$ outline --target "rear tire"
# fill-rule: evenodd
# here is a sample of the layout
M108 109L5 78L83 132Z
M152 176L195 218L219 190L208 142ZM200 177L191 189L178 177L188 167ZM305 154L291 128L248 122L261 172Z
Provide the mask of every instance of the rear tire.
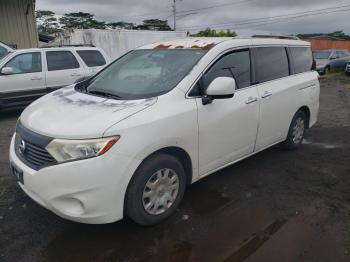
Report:
M306 128L307 128L307 118L304 112L302 111L298 111L294 116L291 122L288 133L287 138L282 144L285 149L290 150L294 150L298 148L301 144L303 140Z
M326 75L330 73L330 67L328 66L326 66L324 71L324 75Z
M186 176L185 171L180 161L176 158L167 154L157 154L150 157L138 168L130 182L126 193L125 208L126 215L138 224L148 226L156 224L164 220L174 212L182 200L186 186Z

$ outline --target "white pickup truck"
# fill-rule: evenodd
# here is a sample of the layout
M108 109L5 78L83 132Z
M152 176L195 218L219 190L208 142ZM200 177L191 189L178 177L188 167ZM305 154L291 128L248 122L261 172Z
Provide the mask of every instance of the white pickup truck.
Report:
M62 47L40 48L13 50L5 55L0 61L0 109L10 107L23 106L28 104L43 95L57 89L74 83L80 80L94 75L106 66L110 61L106 54L101 50L95 47L75 46L69 46L67 47Z

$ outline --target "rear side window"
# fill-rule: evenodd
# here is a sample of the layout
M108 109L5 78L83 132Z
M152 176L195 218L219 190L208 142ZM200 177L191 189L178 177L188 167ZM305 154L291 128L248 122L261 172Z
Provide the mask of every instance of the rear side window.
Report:
M106 64L106 62L104 58L100 52L96 50L81 50L76 52L78 53L78 54L82 59L87 66L90 67L102 66Z
M292 47L290 48L292 59L293 59L294 67L295 74L297 74L305 72L312 70L313 62L313 60L311 48L307 47Z
M256 66L257 76L259 83L273 80L289 76L289 64L286 49L283 47L260 47L256 49Z
M47 51L46 54L48 70L49 71L63 70L79 68L79 64L74 55L69 51Z
M236 81L237 89L244 88L250 86L251 82L251 72L250 55L249 50L244 50L242 51L238 51L227 55L223 57L214 64L211 68L206 75L205 80L205 86L208 86L215 78L223 76L230 77L234 77L235 81Z

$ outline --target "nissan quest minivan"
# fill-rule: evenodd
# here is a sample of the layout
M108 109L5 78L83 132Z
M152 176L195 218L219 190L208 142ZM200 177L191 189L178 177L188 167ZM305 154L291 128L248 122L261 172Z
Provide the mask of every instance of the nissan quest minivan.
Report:
M63 218L84 223L109 223L128 217L142 225L153 225L163 220L175 211L183 197L186 186L225 167L279 143L288 149L297 149L302 142L305 130L313 126L317 120L320 88L317 71L313 71L313 60L310 44L299 40L210 38L187 38L185 39L151 44L129 52L86 81L58 90L39 99L26 108L20 117L10 146L10 163L19 185L35 201Z

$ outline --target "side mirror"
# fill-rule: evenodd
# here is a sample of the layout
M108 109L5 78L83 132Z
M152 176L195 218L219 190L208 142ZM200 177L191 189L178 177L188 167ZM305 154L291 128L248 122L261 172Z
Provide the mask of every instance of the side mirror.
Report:
M5 75L9 75L14 74L14 71L12 67L4 67L3 69L2 67L1 74Z
M203 97L202 100L203 105L211 103L213 99L221 99L232 98L236 89L236 83L234 79L230 77L217 77L211 82L206 91L206 96Z

